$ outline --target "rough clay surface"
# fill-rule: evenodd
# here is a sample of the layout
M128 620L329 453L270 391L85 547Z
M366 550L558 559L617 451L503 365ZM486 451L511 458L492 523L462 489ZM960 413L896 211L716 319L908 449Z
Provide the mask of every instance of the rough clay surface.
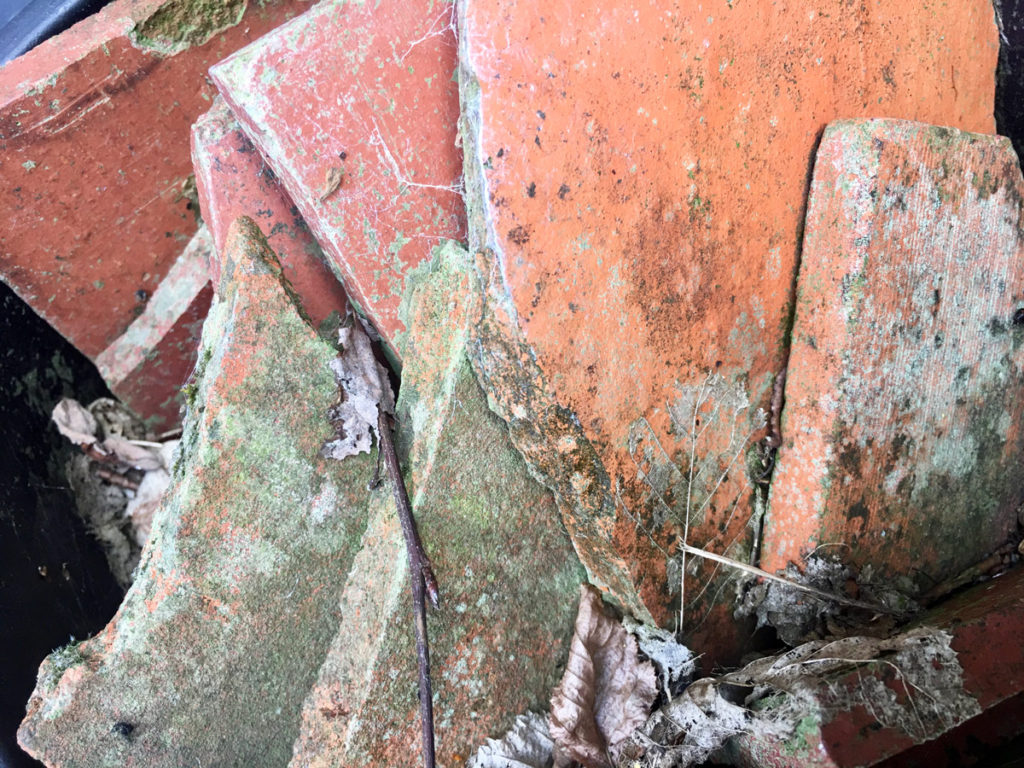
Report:
M180 387L188 373L194 368L203 322L209 310L213 292L206 266L213 244L207 227L200 226L125 332L94 359L98 370L112 391L138 414L143 414L154 433L180 425L183 400Z
M349 295L397 355L395 336L402 328L397 314L408 270L430 259L431 249L446 238L465 238L465 213L460 184L462 157L456 141L459 112L453 4L445 0L388 0L368 4L329 0L212 68L211 76L254 144L258 146L340 273Z
M591 576L631 612L667 623L678 614L677 578L669 578L667 556L690 516L689 543L742 558L753 495L745 465L757 407L766 405L784 350L809 171L820 130L835 117L884 114L990 132L997 39L988 0L922 7L892 0L853 8L838 0L782 5L767 0L699 7L658 1L638 7L586 7L563 1L543 7L517 0L468 0L460 5L460 67L470 248L481 253L480 275L490 294L473 358L495 409L512 424L514 439L536 473L554 490L577 549ZM705 383L709 370L722 374L728 398L740 391L751 406L738 412L711 399L680 433L671 422L671 409ZM685 625L709 638L732 621L723 612L706 619L700 602L690 599ZM672 465L688 480L681 493L661 494L646 479ZM688 468L709 453L728 458L694 482ZM711 572L702 566L688 576L688 595L697 596ZM643 451L629 450L631 429L647 430ZM725 653L731 642L723 635L715 642L693 642ZM704 607L721 591L714 585L705 592Z
M218 255L223 249L229 227L234 220L243 215L252 218L266 234L268 244L278 256L285 277L300 299L301 305L313 324L318 327L333 314L346 314L347 301L344 290L326 262L324 254L288 195L256 149L241 130L237 120L219 96L209 111L200 117L192 127L192 156L198 195L204 220L211 232L216 249L211 255L209 266L210 279L215 287L220 283L220 260Z
M544 709L568 651L578 588L584 577L549 493L533 480L509 439L505 426L489 409L466 359L467 332L478 310L477 293L466 252L451 242L436 250L433 260L410 273L402 320L411 331L400 340L406 362L397 408L397 445L407 476L414 513L440 585L442 607L428 612L439 766L462 764L487 737L505 731L521 711ZM417 676L405 549L387 482L372 494L369 524L338 607L343 618L316 685L304 704L302 733L296 744L292 767L416 765L420 760L420 730L417 700Z
M926 590L984 559L1016 532L1017 510L1024 497L1024 405L1024 238L1020 213L1024 179L1009 140L902 121L838 121L827 128L818 152L809 203L782 423L783 441L772 486L762 564L768 570L780 569L822 543L843 542L842 559L859 570L870 564L883 579L904 576L907 592Z
M256 226L243 218L228 237L227 288L208 316L184 435L169 494L157 516L134 583L114 619L98 636L52 655L43 664L18 737L24 749L51 766L286 765L298 730L301 707L339 620L337 599L366 523L366 481L373 468L367 455L333 463L317 456L327 430L323 417L337 390L328 366L334 352L300 319L264 260L274 260Z
M0 268L0 278L79 350L94 360L117 340L142 312L198 228L189 198L191 168L188 145L189 127L207 108L216 91L205 76L209 66L307 7L303 0L249 2L241 23L170 56L135 47L130 37L136 25L164 9L184 10L217 5L213 0L118 0L84 21L0 68ZM132 395L144 417L152 415L146 408L163 405L187 377L194 360L175 352L188 338L189 322L175 327L164 366L150 366L120 389ZM209 292L184 313L205 315ZM152 347L149 356L159 358L163 350ZM135 391L146 387L145 398Z

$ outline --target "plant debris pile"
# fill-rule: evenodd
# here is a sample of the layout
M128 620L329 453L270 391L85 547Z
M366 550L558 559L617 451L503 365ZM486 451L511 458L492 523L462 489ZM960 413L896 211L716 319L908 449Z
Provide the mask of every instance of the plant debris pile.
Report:
M921 626L887 638L859 636L806 642L787 651L754 660L739 670L690 682L696 666L692 653L666 632L641 625L627 617L621 623L608 614L596 589L583 586L573 642L565 675L553 694L548 717L531 712L518 717L511 730L500 740L489 739L469 762L470 768L685 768L715 758L736 736L765 745L794 739L811 723L825 722L830 714L863 706L884 727L900 729L918 742L933 738L982 712L976 700L964 691L963 672L947 632Z
M132 575L150 531L153 516L169 484L174 452L179 440L154 440L141 420L118 401L107 398L96 400L86 408L74 399L64 398L56 405L51 418L63 436L82 448L82 454L72 457L66 469L79 514L102 545L112 572L120 585L126 589L132 583Z

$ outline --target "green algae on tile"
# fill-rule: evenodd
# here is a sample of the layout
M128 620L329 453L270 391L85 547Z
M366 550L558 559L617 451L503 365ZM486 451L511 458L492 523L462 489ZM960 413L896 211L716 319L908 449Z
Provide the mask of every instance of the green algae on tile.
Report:
M200 364L171 488L157 515L136 579L113 621L97 636L48 660L18 737L27 751L48 763L158 767L203 764L285 765L298 729L301 706L338 624L337 601L366 525L367 485L373 462L368 455L332 463L319 458L319 446L330 431L324 413L337 394L329 364L335 353L298 315L266 262L266 245L254 223L243 218L228 236L225 291L211 310L204 329ZM111 728L120 721L133 724L131 740L112 738Z
M247 0L170 0L161 5L157 11L137 24L129 33L129 38L136 47L166 56L176 54L191 47L204 44L217 34L239 23L247 7Z
M469 362L466 350L481 301L467 252L450 241L435 249L432 260L409 272L399 317L408 330L398 338L405 365L397 409L396 445L405 467L414 514L440 585L442 608L428 613L439 764L454 764L457 755L467 755L487 736L506 728L523 709L544 707L568 649L579 583L585 578L550 494L532 478L500 419L490 411ZM305 705L302 734L297 742L292 767L401 765L419 750L416 654L413 645L404 547L387 487L374 492L367 533L341 602L342 623L320 677Z

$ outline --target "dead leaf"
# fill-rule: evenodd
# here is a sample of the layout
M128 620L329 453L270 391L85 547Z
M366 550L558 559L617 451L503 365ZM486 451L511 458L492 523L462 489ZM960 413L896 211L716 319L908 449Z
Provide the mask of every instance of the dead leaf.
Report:
M134 440L145 439L148 431L145 426L144 422L121 402L112 398L100 398L88 404L88 409L99 425L97 435L103 439L114 437L120 437Z
M324 201L341 187L344 177L344 169L339 166L332 166L328 172L319 198L320 202Z
M139 547L144 547L149 537L152 526L152 519L162 500L170 481L170 477L166 471L160 470L155 470L146 473L141 482L135 497L129 502L124 515L131 520L133 537Z
M667 698L671 699L673 694L692 680L696 672L697 658L686 646L678 642L672 633L662 629L638 622L627 615L623 620L623 625L630 634L636 637L640 650L656 667L661 686Z
M357 319L347 327L339 328L339 346L342 352L330 364L339 388L339 402L328 410L328 418L335 431L334 438L326 442L321 450L321 456L340 460L372 449L372 435L376 431L378 418L378 404L382 404L386 412L393 412L394 402L386 371L376 360L373 354L370 340Z
M724 696L717 680L706 678L691 684L682 695L676 698L651 715L650 719L634 734L622 750L623 757L651 768L684 768L704 762L731 737L756 730L779 739L787 738L793 731L786 723L777 723L730 700Z
M108 453L112 453L118 461L136 469L147 471L165 468L158 444L145 445L119 437L109 437L100 444Z
M128 504L124 514L131 521L134 538L139 547L144 547L150 535L153 517L161 502L170 483L169 469L172 463L173 453L180 440L163 442L160 452L164 468L147 471L141 481L134 497Z
M581 589L581 599L564 677L553 693L549 718L550 731L555 743L555 764L564 767L573 759L587 768L609 768L621 743L640 725L646 721L656 695L654 667L648 662L639 660L636 640L617 621L606 614L598 590L585 584Z
M732 737L748 736L761 745L784 742L809 721L830 720L839 712L862 708L882 727L900 730L914 743L930 740L980 713L977 701L965 691L962 671L948 633L931 627L918 627L891 638L850 637L829 641L812 641L780 654L757 659L741 669L716 678L701 678L660 709L622 746L621 756L651 768L683 768L704 762ZM854 686L843 680L853 671L858 672Z
M517 717L512 727L501 740L489 739L467 763L467 768L551 768L553 756L553 742L549 733L546 719L541 715L530 712Z
M74 399L64 398L54 408L51 417L61 434L78 445L90 445L97 440L98 423L91 413L83 406Z

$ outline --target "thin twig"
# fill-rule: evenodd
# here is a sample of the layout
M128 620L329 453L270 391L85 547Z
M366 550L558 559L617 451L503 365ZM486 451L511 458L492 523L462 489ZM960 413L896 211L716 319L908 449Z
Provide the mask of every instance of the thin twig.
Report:
M702 384L700 391L695 399L690 432L691 443L690 448L689 465L685 514L682 546L684 551L681 558L680 579L680 610L678 623L677 634L682 634L685 624L685 579L687 563L686 558L686 548L688 540L690 522L692 491L694 479L694 466L697 440L696 429L697 414L702 404L703 393L710 377L710 373Z
M775 575L754 566L680 542L680 547L684 552L728 566L796 589L823 599L873 612L894 615L899 613L886 607L845 597Z
M135 482L124 476L101 467L97 467L96 474L100 479L117 486L133 491L137 491L139 487L139 483Z
M378 420L379 443L392 484L393 493L406 544L414 606L416 644L419 667L419 694L424 762L425 768L435 768L435 753L432 696L426 617L426 596L436 608L439 604L438 588L431 566L418 534L394 445L391 429L384 408L380 406Z

